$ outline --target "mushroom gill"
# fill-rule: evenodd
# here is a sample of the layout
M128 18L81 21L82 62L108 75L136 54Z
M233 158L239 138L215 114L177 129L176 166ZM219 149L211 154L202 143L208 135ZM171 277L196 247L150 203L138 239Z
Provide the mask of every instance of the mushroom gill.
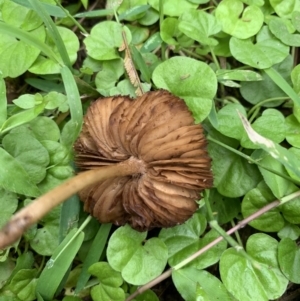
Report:
M200 197L200 192L212 186L211 160L206 150L206 141L201 124L196 125L191 113L182 100L166 91L160 90L146 93L135 100L123 96L109 97L97 100L89 107L84 119L83 129L75 144L76 164L81 170L96 169L101 166L123 162L129 159L138 160L141 167L140 172L129 176L120 176L106 180L83 189L79 195L84 204L84 209L103 223L113 223L117 225L128 223L136 230L142 231L157 227L170 227L184 222L193 214L198 207L196 202Z

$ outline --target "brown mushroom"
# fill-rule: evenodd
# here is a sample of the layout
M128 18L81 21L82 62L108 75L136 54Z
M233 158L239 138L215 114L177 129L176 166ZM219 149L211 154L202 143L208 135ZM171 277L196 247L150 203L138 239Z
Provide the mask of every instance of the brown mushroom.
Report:
M166 91L161 90L147 93L135 100L121 96L99 99L90 106L84 119L84 123L82 132L75 144L76 164L81 170L96 169L102 166L110 165L130 159L140 161L140 170L133 175L111 178L83 189L79 194L81 199L84 203L84 209L103 223L111 222L117 225L128 223L136 230L142 231L157 227L170 227L184 222L193 214L198 207L196 200L200 199L200 192L212 186L211 161L206 150L206 141L201 124L196 125L191 113L182 100Z
M201 125L195 125L191 114L182 100L165 91L148 92L136 100L121 96L99 99L91 105L85 117L82 133L75 144L77 166L83 171L37 199L16 213L0 232L0 249L12 244L30 227L56 206L75 193L80 192L80 196L84 203L84 208L103 223L111 222L120 225L128 223L134 228L141 231L150 229L154 227L169 227L182 223L190 217L198 207L196 202L199 198L202 190L212 186L211 161L206 150L206 142Z

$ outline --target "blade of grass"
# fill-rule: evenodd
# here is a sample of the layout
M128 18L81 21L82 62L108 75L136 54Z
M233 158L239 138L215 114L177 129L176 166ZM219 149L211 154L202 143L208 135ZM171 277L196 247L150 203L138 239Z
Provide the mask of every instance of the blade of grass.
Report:
M45 10L48 14L55 17L62 18L66 17L66 14L61 8L51 4L45 3L41 3ZM34 10L34 9L28 0L11 0L14 2L25 7L29 8Z
M83 117L82 106L78 89L77 88L75 80L69 68L65 66L60 70L68 99L69 107L70 107L71 119L65 126L62 132L61 139L62 143L66 145L67 147L71 147L78 136L81 130Z
M130 51L131 52L134 63L138 68L140 71L143 78L147 83L151 83L151 77L149 69L146 64L141 54L136 48L135 46L131 45L129 45Z
M5 82L2 76L2 74L0 74L0 126L6 121L7 115L7 104L6 91L6 87Z
M67 201L63 203L61 210L60 220L59 233L59 240L61 243L65 237L73 228L77 228L78 224L80 207L78 195L73 195L75 196L70 197Z
M118 16L120 22L126 18L132 17L140 14L147 11L152 6L148 5L138 5L140 6L131 7L133 8L129 9L123 13Z
M100 9L102 10L97 10L84 12L75 14L74 17L77 18L91 18L107 16L115 14L113 9Z
M28 0L29 2L32 6L35 11L36 11L43 21L57 48L63 62L66 66L71 69L72 67L66 48L62 39L59 33L55 24L45 9L38 0Z
M53 300L55 294L59 286L71 264L77 253L82 243L84 238L84 234L81 230L73 229L66 237L62 243L58 247L55 251L52 256L47 263L38 280L37 281L36 292L41 295L44 300Z
M75 290L75 294L77 294L81 291L83 290L91 275L88 272L88 268L94 263L98 262L105 247L111 227L111 224L101 224L101 225L95 237L87 255L86 259L84 260L82 269L80 274L78 280Z
M300 122L300 98L299 96L294 90L286 81L281 75L281 74L277 72L274 68L269 68L264 70L265 73L272 79L274 83L286 93L292 100L294 104L293 112L298 121Z
M35 38L34 36L29 33L12 26L11 25L0 22L0 32L7 34L23 41L39 49L47 56L54 61L60 64L62 64L62 62L60 58L54 53L50 47L49 47L44 43Z

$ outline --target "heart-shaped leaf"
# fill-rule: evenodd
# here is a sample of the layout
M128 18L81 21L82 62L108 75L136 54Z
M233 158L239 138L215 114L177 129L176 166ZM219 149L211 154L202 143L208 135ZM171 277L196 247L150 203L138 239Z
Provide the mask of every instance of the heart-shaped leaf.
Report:
M193 1L180 0L176 0L176 2L172 0L164 0L163 3L163 12L165 15L172 16L179 16L186 11L190 9L196 9L198 5L194 3L191 2ZM151 6L158 11L159 11L159 4L160 0L150 0L148 1Z
M180 18L180 21L178 26L179 30L189 37L200 43L204 45L215 46L219 43L217 40L211 37L221 31L222 28L220 23L216 19L213 15L200 10L190 10L185 12L184 12Z
M109 264L117 271L121 272L123 279L129 283L136 285L142 285L159 275L165 267L168 256L167 248L161 239L155 237L145 241L147 232L137 232L127 225L116 230L110 238L107 250L107 256Z
M206 64L191 58L183 57L176 57L176 56L169 59L157 66L153 73L153 77L152 78L154 83L158 88L162 88L168 90L172 93L184 99L187 105L192 112L197 123L203 121L208 115L211 109L212 104L212 100L215 95L217 87L217 79L215 74L211 68Z
M277 258L278 243L277 240L263 233L253 234L248 240L246 247L247 252L252 259L246 257L236 249L232 248L227 249L223 254L220 261L220 270L221 278L225 286L232 295L239 300L248 301L266 301L279 298L285 291L288 283L288 281L279 268Z
M120 273L112 269L107 262L97 262L89 267L88 272L93 275L96 276L100 283L91 288L91 295L94 301L122 301L125 299L125 295L124 291L120 286L122 285L123 281L122 277Z
M244 40L233 37L230 40L230 49L233 56L235 58L239 61L247 65L260 69L265 69L283 61L287 57L289 53L289 47L285 45L275 38L270 35L266 33L266 29L264 28L261 35L257 35L257 43L254 45L251 39L246 39Z
M218 4L216 11L216 17L218 21L222 24L222 28L224 32L229 34L237 38L242 39L246 39L253 36L258 33L262 26L264 20L264 16L260 8L254 5L249 5L244 10L244 5L242 1L238 0L223 0Z
M278 261L281 269L283 273L291 282L299 284L300 282L299 264L300 258L300 250L296 242L295 242L289 238L284 238L279 242L278 251Z

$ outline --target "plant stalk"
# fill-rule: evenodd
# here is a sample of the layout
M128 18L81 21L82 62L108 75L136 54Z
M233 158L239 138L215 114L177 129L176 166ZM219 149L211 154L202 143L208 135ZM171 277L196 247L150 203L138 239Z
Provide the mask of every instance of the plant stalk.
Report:
M3 249L14 243L29 227L38 221L55 207L62 203L71 196L75 194L84 188L101 181L114 177L126 176L145 172L145 167L143 162L135 158L131 158L127 160L117 164L102 167L83 172L68 180L40 197L16 213L0 231L0 249Z

